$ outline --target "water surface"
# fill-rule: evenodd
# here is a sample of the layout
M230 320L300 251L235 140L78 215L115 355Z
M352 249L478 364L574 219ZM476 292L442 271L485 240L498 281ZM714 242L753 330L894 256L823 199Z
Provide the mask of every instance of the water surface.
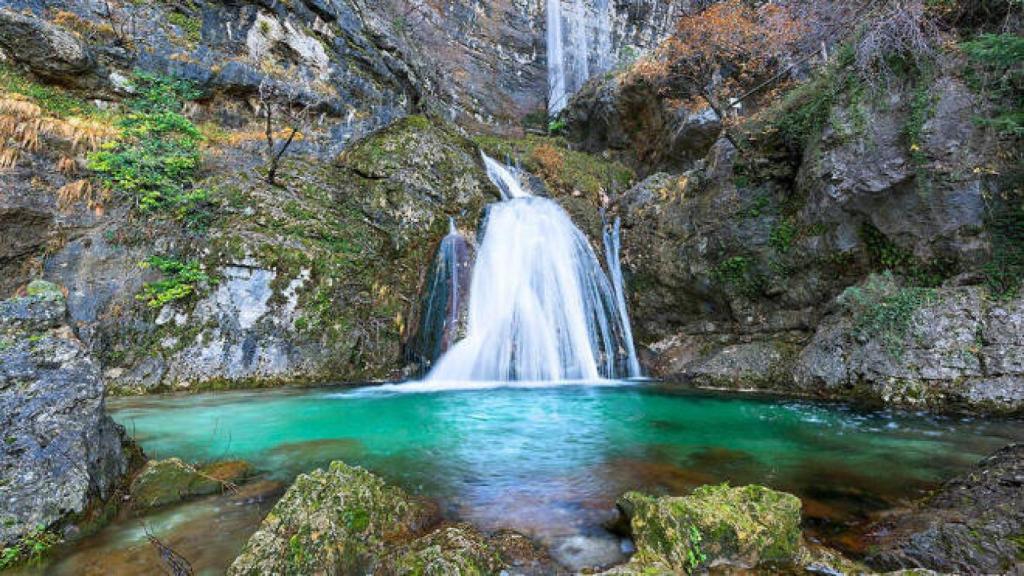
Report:
M195 462L244 457L272 479L283 481L337 459L364 466L411 491L437 498L448 517L471 521L486 530L506 527L521 530L547 544L563 562L587 564L621 560L620 543L600 527L612 514L615 497L630 488L677 495L705 482L758 483L795 493L804 499L806 524L812 533L856 553L852 529L872 513L914 499L1008 442L1024 439L1024 427L1017 421L989 421L882 412L862 412L844 406L666 391L657 385L529 387L407 393L403 387L247 392L111 400L112 415L140 442L150 457L178 456ZM234 527L228 549L238 549L254 525L246 531ZM196 544L182 537L183 555ZM202 567L218 568L218 561L206 561ZM224 551L220 569L232 556Z

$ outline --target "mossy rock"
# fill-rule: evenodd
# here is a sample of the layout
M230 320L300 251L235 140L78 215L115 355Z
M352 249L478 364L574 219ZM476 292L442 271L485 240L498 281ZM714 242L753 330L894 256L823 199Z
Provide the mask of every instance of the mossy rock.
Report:
M60 287L48 281L37 279L29 283L26 289L28 296L40 298L48 300L64 300L64 295Z
M630 492L621 497L617 504L629 519L637 550L631 565L689 573L704 569L713 564L729 564L748 568L763 564L791 564L800 550L800 500L794 496L756 485L733 488L725 484L701 486L688 496L657 498L637 492Z
M412 542L407 549L400 554L387 572L402 576L408 575L425 576L480 576L500 573L503 563L500 553L491 542L470 525L460 524L440 528Z
M229 575L294 574L319 574L330 575L374 573L382 569L381 563L388 555L390 544L412 539L437 520L436 506L412 497L399 488L387 485L383 480L362 468L349 466L341 462L333 462L328 469L300 475L268 515L228 571Z
M206 474L176 458L147 462L129 488L134 508L147 508L161 506L181 501L190 497L216 493L222 490L224 484L219 479Z

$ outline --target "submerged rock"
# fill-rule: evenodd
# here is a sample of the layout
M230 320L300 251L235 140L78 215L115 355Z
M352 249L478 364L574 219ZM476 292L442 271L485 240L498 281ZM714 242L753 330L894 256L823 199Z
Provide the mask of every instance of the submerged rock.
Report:
M7 546L41 527L48 528L85 511L95 499L106 499L111 495L130 465L123 448L124 432L106 413L103 387L98 368L72 330L64 324L66 316L65 301L60 289L50 283L34 282L28 288L29 296L0 302L0 429L4 432L0 446L0 546Z
M627 573L634 569L642 572L689 573L724 564L748 568L766 564L788 564L796 561L801 545L800 518L801 502L794 496L756 485L732 488L727 485L708 485L697 488L689 497L654 497L636 492L630 492L622 496L617 504L628 519L637 551L628 566L619 568L617 573Z
M1012 444L998 451L982 461L970 472L947 483L916 510L893 517L876 525L874 532L878 549L865 560L872 566L884 570L927 568L945 573L998 574L1019 573L1024 567L1024 444Z
M155 507L177 502L191 497L212 494L222 491L227 486L239 481L251 473L251 468L245 461L228 461L215 463L198 469L176 458L148 462L130 486L130 494L135 508L144 508Z
M390 543L407 539L421 533L436 520L436 509L430 504L411 497L399 488L387 485L383 480L361 468L349 466L341 462L333 462L328 469L300 475L265 519L228 571L230 575L296 574L308 573L329 574L366 574L378 570L387 554ZM431 553L425 547L419 560L426 560Z

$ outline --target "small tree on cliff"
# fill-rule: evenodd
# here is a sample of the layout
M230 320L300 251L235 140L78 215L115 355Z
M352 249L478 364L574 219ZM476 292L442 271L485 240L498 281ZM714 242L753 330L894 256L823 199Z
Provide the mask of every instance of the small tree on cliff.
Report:
M322 98L306 83L284 83L264 78L259 87L259 116L263 119L266 144L264 155L267 169L266 179L269 184L276 185L276 178L281 159L293 142L304 138L312 130L315 111L322 105Z
M728 116L728 111L749 95L749 91L781 72L800 37L803 27L782 5L766 4L755 7L742 0L724 0L697 14L680 18L673 34L652 55L637 64L635 72L656 85L666 97L680 100L683 105L695 110L710 107L724 122Z

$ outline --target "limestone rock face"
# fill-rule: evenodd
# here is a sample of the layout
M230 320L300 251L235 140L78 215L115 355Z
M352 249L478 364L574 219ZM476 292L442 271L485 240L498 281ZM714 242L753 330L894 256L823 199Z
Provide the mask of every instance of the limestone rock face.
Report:
M927 568L941 573L978 574L1015 573L1023 567L1021 559L1021 535L1024 531L1024 445L1014 444L1001 449L981 462L967 474L950 481L917 509L886 520L875 527L876 551L866 559L870 565L882 570L893 570Z
M65 84L77 84L86 73L91 72L96 65L96 61L88 46L72 33L41 18L19 13L4 7L0 12L0 47L39 76Z
M872 290L885 292L872 298L872 307L866 310L848 307L826 318L795 363L793 377L797 389L816 395L862 397L892 405L916 408L1014 413L1024 410L1024 355L1019 327L1024 320L1024 299L992 299L982 287L942 288L924 291L899 288L876 276L863 287L854 287L843 295L846 299ZM881 321L884 310L905 307L906 316L901 325Z
M726 485L709 485L698 488L690 496L657 498L635 492L626 493L616 504L628 519L637 550L628 567L660 573L692 573L714 565L727 564L745 568L795 562L801 546L800 517L801 501L794 496L755 485L732 488Z
M409 538L422 532L435 521L435 510L429 505L412 498L398 488L386 485L384 481L363 469L335 462L328 469L300 475L267 517L227 572L232 576L245 575L313 573L330 574L357 574L372 573L380 567L389 542ZM420 553L429 556L429 545Z
M29 296L0 301L0 426L5 440L0 445L0 545L9 545L39 526L50 527L75 514L83 512L92 500L108 498L128 468L128 460L122 448L125 433L105 412L103 384L97 367L84 346L65 323L66 309L62 292L51 284L36 282L30 285Z

